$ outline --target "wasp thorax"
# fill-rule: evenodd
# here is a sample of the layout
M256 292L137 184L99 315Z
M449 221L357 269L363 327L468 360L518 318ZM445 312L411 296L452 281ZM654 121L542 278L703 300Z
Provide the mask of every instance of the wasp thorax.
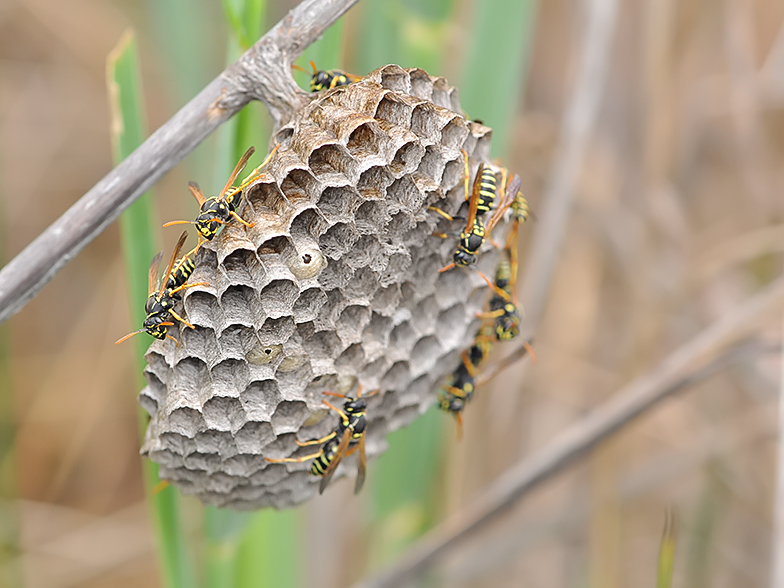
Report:
M438 272L452 257L459 239L434 237L463 228L431 210L434 206L454 216L465 202L463 150L468 154L472 177L490 154L490 129L463 117L454 88L421 70L387 66L354 83L319 94L272 138L280 146L258 179L244 189L242 217L247 227L232 216L220 227L198 227L204 236L212 232L215 239L201 244L191 282L207 282L182 293L184 318L196 328L179 328L179 347L170 341L154 342L147 355L147 386L139 400L152 416L142 451L159 464L162 476L207 503L240 509L292 507L316 495L320 482L311 469L323 468L338 445L336 438L312 448L321 460L270 462L309 454L296 443L328 437L342 421L322 403L324 390L349 396L359 383L378 394L354 400L340 409L364 426L367 457L375 457L386 448L386 434L410 423L437 400L436 388L470 346L481 321L475 317L488 300L488 288L477 272L459 268ZM484 272L493 275L500 253L488 243L465 255ZM342 459L333 479L357 473L357 452ZM492 234L500 243L508 225L502 220Z

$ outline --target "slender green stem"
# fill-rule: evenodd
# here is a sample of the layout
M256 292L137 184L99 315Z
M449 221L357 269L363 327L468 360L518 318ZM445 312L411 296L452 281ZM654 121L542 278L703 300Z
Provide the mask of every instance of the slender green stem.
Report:
M128 31L107 58L107 80L112 116L113 151L115 163L128 156L144 139L144 121L137 46L132 32ZM171 588L191 588L194 584L193 568L180 518L179 494L170 486L159 492L152 491L159 482L157 465L144 459L143 471L153 520L156 531L164 585ZM145 316L143 309L148 295L147 277L150 261L154 254L157 222L153 210L150 193L146 193L120 217L121 238L129 288L129 299L134 326L140 326ZM144 364L144 354L150 341L146 333L134 337L137 372L137 382L140 388L144 383L141 374ZM148 417L140 408L139 413L140 431L143 436Z
M506 152L510 139L510 132L513 128L512 121L524 89L533 39L537 4L536 0L482 0L475 4L474 30L468 40L469 48L460 87L461 107L473 118L478 118L494 129L493 154L497 156Z

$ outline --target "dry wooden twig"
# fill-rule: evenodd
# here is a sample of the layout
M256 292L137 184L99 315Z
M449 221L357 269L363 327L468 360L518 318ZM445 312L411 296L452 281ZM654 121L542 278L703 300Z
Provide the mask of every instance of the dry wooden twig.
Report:
M288 121L292 114L308 100L308 95L297 87L291 75L290 65L295 58L358 0L304 0L299 5L153 134L136 150L101 180L0 271L0 323L17 312L69 261L123 212L132 202L153 185L213 131L252 100L260 100L268 107L275 129Z
M633 419L643 414L663 399L716 372L749 350L742 340L759 327L760 319L781 307L784 297L784 278L780 278L766 289L715 322L674 352L657 367L620 390L586 417L562 433L545 447L511 467L466 507L423 538L390 568L381 574L358 584L355 588L387 588L398 585L425 570L537 486Z

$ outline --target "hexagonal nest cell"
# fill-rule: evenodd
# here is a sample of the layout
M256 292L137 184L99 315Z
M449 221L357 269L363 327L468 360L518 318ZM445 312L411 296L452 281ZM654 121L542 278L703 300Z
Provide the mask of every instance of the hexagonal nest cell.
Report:
M357 383L380 392L368 399L366 448L369 459L384 451L386 434L409 423L433 403L440 380L454 369L461 351L469 346L480 322L475 316L487 302L489 290L477 272L462 267L438 273L451 259L458 238L438 238L433 232L458 234L465 222L463 149L468 153L472 179L480 162L489 160L491 129L467 119L460 110L456 91L443 80L421 71L391 65L380 68L354 84L315 94L311 102L272 139L281 145L261 178L247 189L242 217L255 223L250 229L233 220L199 251L192 281L209 283L186 290L183 312L196 329L171 329L180 342L154 341L147 354L147 385L139 400L151 416L142 452L160 465L160 476L210 504L244 510L270 506L286 509L313 497L320 478L309 474L310 462L269 463L263 459L307 455L314 447L300 448L294 443L322 437L337 427L338 415L322 404L324 390L355 395ZM476 267L492 277L499 253L486 242ZM356 456L342 461L335 478L356 473ZM429 206L463 217L449 222ZM509 225L504 219L495 230L502 238Z

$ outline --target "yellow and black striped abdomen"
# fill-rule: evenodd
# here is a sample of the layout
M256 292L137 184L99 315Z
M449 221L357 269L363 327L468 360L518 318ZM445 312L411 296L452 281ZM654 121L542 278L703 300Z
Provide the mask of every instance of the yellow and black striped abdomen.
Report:
M325 472L336 455L339 444L342 437L342 432L340 436L336 436L331 439L324 445L320 454L313 461L310 471L313 475L323 476Z
M511 206L514 214L514 218L521 224L527 221L530 216L530 210L528 202L521 192L518 192Z
M480 216L491 210L497 194L497 185L494 171L490 168L484 166L480 181L479 198L477 208L477 216Z
M192 257L185 256L177 262L169 275L166 286L167 289L173 289L177 288L185 283L191 275L195 269L195 263Z

